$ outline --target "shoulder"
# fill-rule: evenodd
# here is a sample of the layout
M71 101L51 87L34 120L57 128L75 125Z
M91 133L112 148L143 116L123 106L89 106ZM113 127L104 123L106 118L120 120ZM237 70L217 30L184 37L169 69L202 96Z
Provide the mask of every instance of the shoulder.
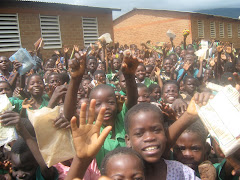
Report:
M197 179L198 180L199 178L195 176L195 171L190 168L187 166L177 161L169 160L165 160L165 162L167 165L167 179L174 179L189 180L193 180Z

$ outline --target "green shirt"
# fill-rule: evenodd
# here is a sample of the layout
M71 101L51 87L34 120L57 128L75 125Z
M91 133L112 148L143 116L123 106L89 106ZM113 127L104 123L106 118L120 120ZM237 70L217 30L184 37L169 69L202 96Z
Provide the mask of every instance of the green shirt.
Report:
M214 164L214 166L216 169L217 175L217 179L220 180L224 180L226 179L225 175L226 177L226 173L224 167L224 166L226 162L226 159L225 159L220 163L218 163ZM233 176L229 179L227 180L238 180L239 178L239 176Z
M40 167L38 167L36 171L36 180L44 180L46 179L42 176ZM54 166L55 175L54 180L58 180L58 177L59 175L57 170Z
M22 104L23 100L20 99L15 97L10 97L9 99L12 105L16 107L12 110L19 113L20 113L22 109ZM48 105L48 101L43 95L42 98L43 100L41 106L38 108L40 109L44 107L47 107ZM31 107L30 109L32 109Z
M153 81L146 77L144 80L144 84L148 87L152 84L157 84L157 83Z
M112 132L111 130L103 144L103 145L98 153L96 157L98 167L100 168L101 164L102 161L106 154L111 151L117 148L118 147L124 147L126 146L125 141L125 136L124 119L125 115L128 110L124 102L122 110L117 116L117 118L115 121L115 139L112 139ZM100 133L103 133L102 132L105 127L103 125L100 130Z

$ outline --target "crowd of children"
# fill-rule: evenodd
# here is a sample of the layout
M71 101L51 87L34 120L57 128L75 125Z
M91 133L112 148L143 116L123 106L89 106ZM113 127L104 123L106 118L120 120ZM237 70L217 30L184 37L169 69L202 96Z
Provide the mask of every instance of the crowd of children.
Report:
M232 44L214 41L209 43L208 52L205 56L198 56L194 53L201 48L201 44L197 43L186 45L187 35L184 35L184 43L175 47L172 39L160 47L153 46L149 41L138 47L134 44L129 45L109 44L102 40L84 49L74 46L73 51L69 55L69 48L64 48L62 52L57 49L49 59L43 59L39 47L35 47L34 51L30 52L36 64L30 71L23 75L19 74L18 69L23 65L17 61L11 62L6 56L0 56L0 94L6 94L15 109L0 114L0 122L3 127L12 126L16 128L19 138L15 141L8 143L10 150L4 146L1 147L0 179L49 179L64 179L71 180L75 178L87 180L104 179L121 179L144 180L165 179L169 180L202 179L239 179L240 171L240 150L236 151L230 159L225 157L215 139L211 137L199 118L195 105L203 106L217 93L206 87L207 83L210 82L224 86L230 84L239 90L240 53L233 49ZM26 109L38 110L44 107L53 108L60 105L63 109L59 116L53 123L56 129L71 129L76 154L73 158L48 168L39 150L34 129L28 118ZM202 165L207 167L207 171L203 169Z

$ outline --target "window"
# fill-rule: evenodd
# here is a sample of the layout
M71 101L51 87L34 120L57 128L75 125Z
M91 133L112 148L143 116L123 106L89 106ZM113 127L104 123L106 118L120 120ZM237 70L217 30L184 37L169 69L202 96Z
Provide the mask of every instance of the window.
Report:
M61 36L59 21L59 16L50 16L40 15L40 20L41 34L44 44L44 49L53 49L60 48L62 47Z
M232 24L227 24L227 26L228 38L232 38Z
M238 38L240 38L240 23L238 26Z
M0 14L0 52L12 51L16 51L21 47L20 34L18 20L18 14Z
M220 38L224 38L224 24L225 23L221 22L219 24L219 36Z
M83 33L84 45L87 46L91 44L89 43L95 43L97 41L98 37L98 25L97 18L88 18L82 17L82 23Z
M210 37L212 38L216 38L216 31L215 22L210 22Z
M199 20L197 21L198 25L198 37L200 38L204 38L204 24L203 20Z

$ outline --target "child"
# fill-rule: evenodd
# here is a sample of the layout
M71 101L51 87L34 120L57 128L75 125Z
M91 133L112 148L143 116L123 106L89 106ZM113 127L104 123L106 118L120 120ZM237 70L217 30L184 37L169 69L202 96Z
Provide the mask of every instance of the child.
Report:
M138 97L138 104L141 103L145 102L150 103L149 88L148 90L147 86L141 83L137 83Z
M142 83L146 85L148 88L151 84L155 84L157 83L153 81L146 77L146 69L144 65L145 64L139 64L136 70L135 77L136 75L136 82L138 83Z
M101 107L106 107L107 110L104 116L103 126L101 129L102 133L103 128L107 126L112 126L113 131L107 136L107 138L99 152L96 158L97 158L98 166L100 166L102 160L106 153L120 146L125 146L125 142L124 140L125 134L123 122L123 119L126 112L129 109L134 105L137 104L137 90L135 81L134 77L135 71L140 61L136 58L131 55L129 51L126 51L122 67L122 70L126 80L126 86L127 100L120 113L117 115L117 103L114 90L112 87L104 84L101 84L95 87L91 92L89 98L92 99L96 99L95 118L99 113ZM72 77L70 81L69 86L65 100L64 109L64 114L67 119L71 119L74 114L75 116L75 108L77 104L77 96L76 98L77 91L85 70L85 65L84 56L82 56L82 59L73 59L77 63L74 67L72 63L70 73Z
M151 75L154 68L154 66L150 64L149 64L147 65L146 66L146 76L147 78L151 78Z
M0 94L6 94L7 96L8 97L12 97L13 93L13 91L11 85L6 81L0 81Z
M131 108L128 112L125 117L125 125L126 135L125 139L126 141L127 147L130 147L140 154L143 159L144 159L146 167L146 179L152 179L150 180L159 179L198 179L195 175L192 169L178 162L165 160L162 157L163 153L169 149L173 144L184 129L194 122L194 116L197 114L194 103L193 101L189 107L188 111L183 114L177 121L170 126L166 132L165 132L163 124L163 117L161 111L155 106L148 103L142 103L135 106ZM208 102L209 94L208 96L196 94L195 98L195 102L200 104Z
M177 76L175 71L173 69L173 65L174 67L173 61L170 57L166 57L163 62L163 70L161 71L160 76L163 81L170 80L175 80Z
M161 97L161 90L159 86L160 85L155 84L151 84L148 89L149 89L150 97L150 98L156 102L159 102Z
M87 71L88 71L90 76L93 81L94 77L93 79L93 73L96 71L97 67L97 59L93 56L89 56L87 59L87 65L86 63L87 67Z
M186 76L183 81L184 85L184 91L181 95L184 100L188 102L190 102L190 101L194 94L196 90L197 86L197 80L192 76Z
M176 142L175 146L173 148L173 155L174 159L190 167L197 172L198 176L199 178L200 176L198 172L198 167L203 161L207 160L209 151L209 146L206 141L208 133L207 132L200 119L198 119L198 120L186 129L180 136Z
M162 93L162 99L164 103L167 103L171 105L178 97L179 95L179 87L177 82L175 81L170 81L172 80L165 82L164 86L163 84Z
M106 110L105 106L101 108L97 118L95 124L93 124L94 118L94 110L96 107L96 100L92 100L90 104L88 115L88 120L86 120L86 113L87 105L84 103L82 104L81 111L79 115L80 125L78 126L76 121L76 117L71 118L71 124L74 146L75 144L76 155L73 160L70 170L67 176L66 180L71 180L78 177L82 179L84 177L85 180L94 180L99 178L98 170L92 168L95 161L93 160L103 144L107 136L110 132L112 128L111 126L105 127L101 134L99 135L100 128L104 120L104 115ZM102 175L105 175L111 178L132 179L138 179L143 180L145 179L143 162L137 153L132 150L128 148L117 148L106 155L103 161L102 160L101 171Z

